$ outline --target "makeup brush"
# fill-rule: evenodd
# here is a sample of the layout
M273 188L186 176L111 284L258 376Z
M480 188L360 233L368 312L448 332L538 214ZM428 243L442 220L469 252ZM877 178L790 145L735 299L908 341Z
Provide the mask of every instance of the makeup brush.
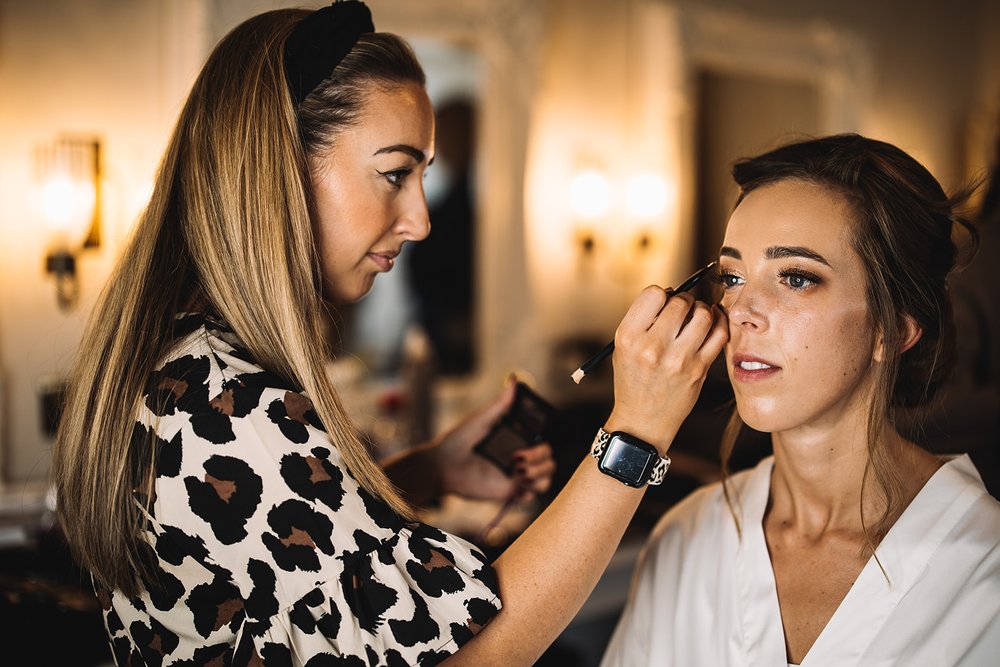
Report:
M599 352L582 364L577 370L573 372L571 377L575 383L579 384L583 377L596 367L599 363L612 354L615 346L613 339ZM668 297L678 293L684 292L689 290L697 284L718 262L713 261L708 264L697 271L685 280L675 289L667 289Z

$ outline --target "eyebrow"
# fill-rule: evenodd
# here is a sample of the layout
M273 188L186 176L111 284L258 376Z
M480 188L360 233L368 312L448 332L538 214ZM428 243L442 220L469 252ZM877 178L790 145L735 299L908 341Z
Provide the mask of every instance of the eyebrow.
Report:
M379 155L397 152L401 152L409 156L419 163L426 159L426 154L422 151L412 146L404 144L397 144L384 147L376 151L373 155ZM433 164L434 158L432 157L427 165Z
M768 259L777 259L793 257L799 257L813 260L830 267L830 263L820 254L806 247L794 246L770 246L765 251L765 257ZM732 247L724 246L720 248L719 255L739 260L743 259L740 251Z

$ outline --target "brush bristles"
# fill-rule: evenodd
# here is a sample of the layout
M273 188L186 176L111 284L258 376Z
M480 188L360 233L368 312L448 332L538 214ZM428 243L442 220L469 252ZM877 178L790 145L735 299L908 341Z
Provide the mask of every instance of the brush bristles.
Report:
M573 372L572 377L574 383L579 384L582 379L585 375L585 373L582 368L580 368Z

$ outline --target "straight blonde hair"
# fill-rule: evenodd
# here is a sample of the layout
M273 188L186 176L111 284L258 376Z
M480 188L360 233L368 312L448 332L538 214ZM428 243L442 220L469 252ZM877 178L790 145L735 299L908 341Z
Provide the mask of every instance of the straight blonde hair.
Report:
M335 148L337 134L355 122L372 86L425 80L412 52L400 38L382 33L365 35L325 81L295 109L285 79L283 51L287 36L308 11L280 10L255 16L230 32L210 55L185 104L156 177L153 194L92 313L76 361L53 454L59 521L73 554L101 586L132 595L156 585L155 562L144 537L144 514L152 508L157 453L153 431L136 427L136 420L151 374L178 340L176 314L192 309L217 313L234 331L259 365L286 380L309 397L331 440L358 484L410 520L414 513L362 443L324 369L332 356L327 324L330 313L322 295L322 277L310 217L311 189L307 158Z

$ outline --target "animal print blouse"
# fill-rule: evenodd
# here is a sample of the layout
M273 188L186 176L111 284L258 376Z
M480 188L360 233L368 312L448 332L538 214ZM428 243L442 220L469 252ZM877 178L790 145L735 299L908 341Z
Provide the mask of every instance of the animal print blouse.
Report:
M117 665L434 665L458 649L496 615L501 606L494 572L484 556L469 543L424 524L407 522L357 484L328 440L308 398L256 364L229 328L210 318L191 314L180 319L187 335L153 376L133 434L141 440L154 428L157 451L155 495L146 535L159 569L160 585L131 600L117 591L97 590Z

